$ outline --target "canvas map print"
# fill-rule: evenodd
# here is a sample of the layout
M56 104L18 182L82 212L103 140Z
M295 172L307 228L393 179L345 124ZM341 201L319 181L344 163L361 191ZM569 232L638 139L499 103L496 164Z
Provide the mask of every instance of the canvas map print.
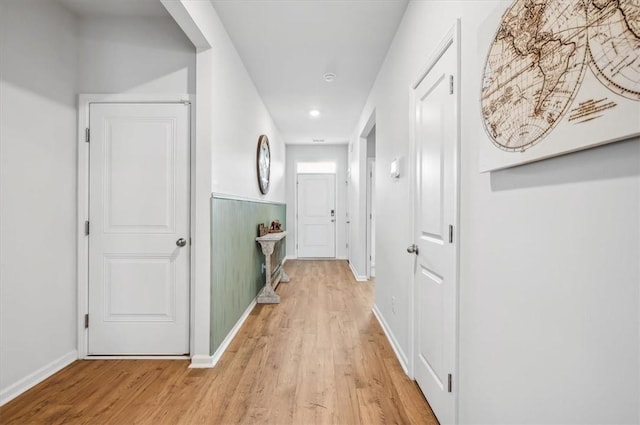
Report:
M486 46L480 99L483 124L488 140L482 139L480 153L480 171L487 171L510 167L640 135L640 0L517 0L504 3L483 26L480 33L494 35L482 48Z

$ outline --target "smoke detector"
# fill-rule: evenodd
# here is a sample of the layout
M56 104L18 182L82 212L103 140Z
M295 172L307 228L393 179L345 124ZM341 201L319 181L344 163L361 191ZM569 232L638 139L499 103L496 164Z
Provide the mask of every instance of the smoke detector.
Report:
M328 72L323 75L324 80L329 83L334 81L336 77L336 74L334 73Z

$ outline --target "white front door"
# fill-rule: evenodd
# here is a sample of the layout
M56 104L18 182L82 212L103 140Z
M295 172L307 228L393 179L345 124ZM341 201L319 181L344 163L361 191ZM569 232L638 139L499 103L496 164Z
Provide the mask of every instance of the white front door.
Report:
M298 231L297 235L298 245L298 258L335 258L335 236L336 224L335 174L297 174L297 211Z
M89 310L88 355L172 355L189 353L189 163L189 106L184 104L139 104L95 103L90 105L90 125L89 280Z
M456 59L455 44L451 44L415 89L415 153L417 173L414 224L417 252L414 279L414 358L415 378L441 424L455 422L455 402L452 385L455 366L456 322L456 246L453 226L456 222L457 182L456 96L452 92L452 77L456 72Z

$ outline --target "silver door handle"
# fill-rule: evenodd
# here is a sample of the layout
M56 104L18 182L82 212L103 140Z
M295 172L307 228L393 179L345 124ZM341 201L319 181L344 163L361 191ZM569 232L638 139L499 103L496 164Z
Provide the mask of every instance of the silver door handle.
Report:
M184 238L180 238L176 241L176 245L179 247L184 247L186 244L186 240Z
M407 252L410 253L415 253L417 256L419 252L418 246L415 244L413 244L408 247L407 248Z

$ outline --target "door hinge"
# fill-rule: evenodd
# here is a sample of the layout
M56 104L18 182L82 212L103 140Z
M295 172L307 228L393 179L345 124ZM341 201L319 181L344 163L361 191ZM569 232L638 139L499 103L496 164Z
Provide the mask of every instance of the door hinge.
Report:
M84 325L85 329L88 329L89 325L89 314L85 314L84 319Z
M87 128L85 130L85 142L88 143L90 142L90 130L91 129Z
M452 374L448 374L448 392L451 393L452 391Z
M450 83L449 88L450 94L453 94L454 92L454 76L452 75L450 75L449 82Z
M90 233L90 223L87 219L87 221L85 221L85 234L87 237Z
M453 243L454 232L454 228L453 225L449 225L449 243Z
M192 243L192 239L193 238L189 237L189 244L191 247Z

